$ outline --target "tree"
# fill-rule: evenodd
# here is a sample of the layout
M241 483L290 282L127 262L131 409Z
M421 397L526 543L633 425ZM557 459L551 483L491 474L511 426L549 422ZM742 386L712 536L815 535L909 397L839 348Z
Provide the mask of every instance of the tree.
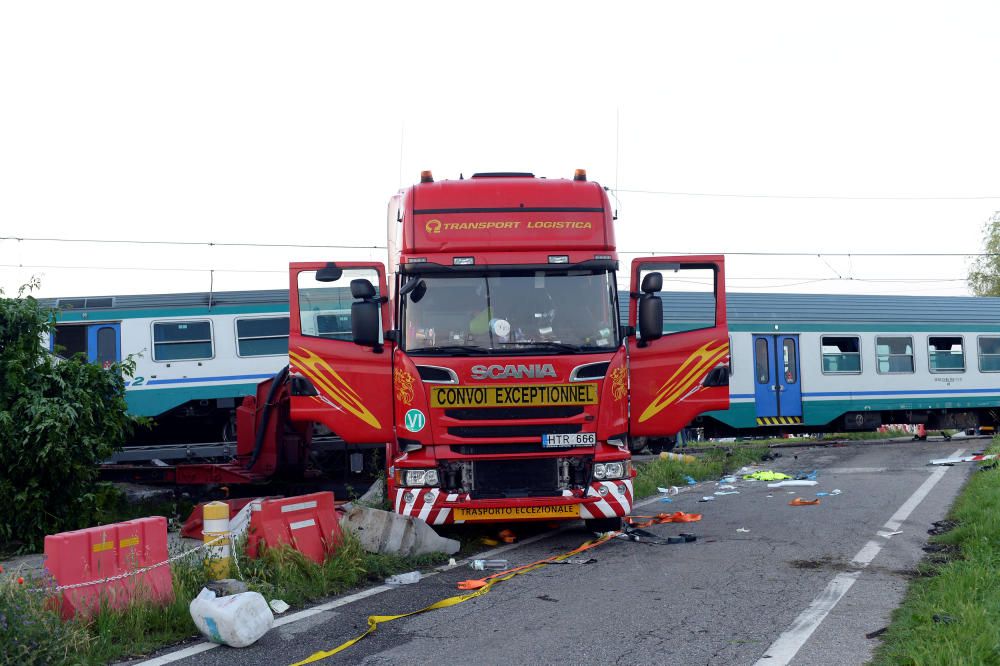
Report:
M983 254L975 259L971 264L968 276L968 284L971 291L978 296L1000 296L1000 212L995 212L989 220L983 225Z
M0 289L0 508L0 549L37 550L46 534L89 526L96 508L95 492L99 463L121 446L137 421L126 412L124 376L131 376L135 364L129 359L106 370L87 362L82 355L66 360L55 358L41 344L43 336L54 332L55 313L41 306L29 293L38 286L37 280L21 288L15 298L8 298Z

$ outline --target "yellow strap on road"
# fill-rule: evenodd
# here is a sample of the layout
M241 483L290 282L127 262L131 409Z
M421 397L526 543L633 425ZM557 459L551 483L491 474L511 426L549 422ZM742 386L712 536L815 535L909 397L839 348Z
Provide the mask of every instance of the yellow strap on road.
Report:
M605 535L599 539L587 542L581 546L566 553L548 558L505 572L501 572L484 580L484 584L468 594L454 596L440 600L421 609L407 613L395 615L373 615L368 617L368 627L365 632L328 651L319 651L302 660L290 666L301 666L319 661L343 651L352 646L376 630L380 624L438 609L454 606L463 602L488 593L494 584L508 580L518 575L539 569L552 562L566 559L582 551L610 540L611 535Z

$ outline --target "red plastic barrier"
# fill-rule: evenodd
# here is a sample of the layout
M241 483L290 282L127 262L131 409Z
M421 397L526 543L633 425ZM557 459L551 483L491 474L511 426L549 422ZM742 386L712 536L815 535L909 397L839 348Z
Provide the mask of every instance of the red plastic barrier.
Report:
M248 557L256 558L261 542L272 548L281 545L290 545L317 563L322 563L328 555L334 552L341 539L341 530L332 492L321 492L295 497L265 500L260 503L260 509L252 512L247 544Z
M189 516L184 523L180 531L180 535L185 538L203 539L203 508L206 503L203 502L196 505ZM224 500L229 506L231 519L234 516L255 498L239 498L235 499Z
M167 522L165 517L150 517L104 526L46 536L44 545L45 567L54 578L57 585L62 586L101 580L135 571L167 560ZM129 575L117 580L98 583L58 592L63 617L67 619L78 613L89 615L102 604L117 609L127 606L134 597L165 604L172 603L174 596L169 565L163 565L142 573Z

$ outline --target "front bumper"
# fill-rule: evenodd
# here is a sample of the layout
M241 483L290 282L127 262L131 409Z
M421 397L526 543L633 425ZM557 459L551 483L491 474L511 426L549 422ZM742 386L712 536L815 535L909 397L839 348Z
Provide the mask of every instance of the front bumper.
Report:
M436 488L397 488L393 499L395 512L419 518L432 525L505 521L540 521L611 518L627 516L631 510L633 499L633 485L631 479L594 481L584 490L563 490L563 497L534 497L474 500L468 494L448 493ZM456 519L456 509L465 515ZM411 502L405 501L409 492Z

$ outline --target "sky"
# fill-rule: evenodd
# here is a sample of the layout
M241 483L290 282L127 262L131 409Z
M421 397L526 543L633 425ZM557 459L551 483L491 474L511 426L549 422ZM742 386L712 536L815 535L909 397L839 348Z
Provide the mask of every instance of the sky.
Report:
M968 254L982 251L983 226L1000 206L1000 40L1000 5L989 2L715 2L711 3L469 2L128 2L0 2L0 239L0 259L0 287L10 294L36 275L45 297L286 288L288 261L385 259L386 205L391 195L430 168L438 180L484 171L528 171L546 177L570 177L577 167L613 191L621 259L651 254L725 253L730 292L967 295ZM70 241L183 241L186 245ZM206 243L355 247L212 246Z

